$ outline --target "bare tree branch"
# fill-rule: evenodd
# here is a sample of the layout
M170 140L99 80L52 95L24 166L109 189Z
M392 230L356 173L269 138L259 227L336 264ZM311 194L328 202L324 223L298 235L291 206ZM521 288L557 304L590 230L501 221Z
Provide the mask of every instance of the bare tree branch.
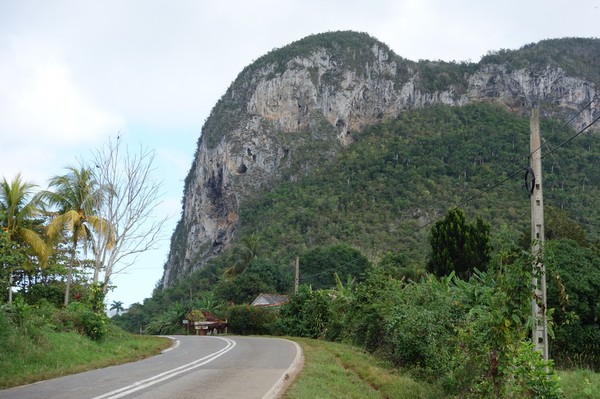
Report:
M169 217L156 215L157 208L160 204L163 194L160 190L161 184L153 179L155 152L141 146L136 152L130 152L125 144L124 150L120 137L115 140L110 139L100 148L93 153L92 167L99 183L106 187L106 196L98 213L109 222L113 232L114 242L110 244L105 237L98 235L94 237L94 252L95 262L94 283L99 282L100 272L104 272L103 281L105 292L113 275L121 273L134 264L138 256L142 253L156 248L158 243L165 239L163 228Z

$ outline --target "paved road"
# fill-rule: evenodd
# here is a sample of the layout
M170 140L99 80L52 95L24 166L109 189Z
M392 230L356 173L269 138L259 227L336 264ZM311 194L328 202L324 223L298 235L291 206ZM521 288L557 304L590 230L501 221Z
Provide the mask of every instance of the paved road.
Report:
M106 399L129 398L156 399L172 398L181 399L191 398L230 399L273 398L295 367L300 367L300 349L298 345L288 340L272 338L240 337L216 337L177 336L173 347L154 357L137 362L82 373L0 391L0 399Z

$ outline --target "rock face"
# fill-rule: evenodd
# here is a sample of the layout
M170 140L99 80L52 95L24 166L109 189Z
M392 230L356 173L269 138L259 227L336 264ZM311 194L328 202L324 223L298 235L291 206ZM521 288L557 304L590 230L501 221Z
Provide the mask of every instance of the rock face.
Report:
M294 180L343 147L354 142L353 134L368 126L396 116L407 110L439 104L459 106L472 102L495 102L518 112L527 112L532 104L543 104L542 114L569 118L598 95L599 82L594 78L569 75L558 63L528 63L494 62L495 58L475 64L462 64L435 62L412 62L395 55L387 46L365 34L350 32L336 32L311 36L268 54L243 70L214 108L203 128L194 161L185 182L182 217L172 237L171 250L163 275L163 287L169 287L178 279L203 266L206 261L226 248L231 242L240 220L240 207L259 190L266 190L280 180ZM600 115L600 101L596 101L572 122L577 126L584 126ZM591 40L596 52L600 52L600 40Z

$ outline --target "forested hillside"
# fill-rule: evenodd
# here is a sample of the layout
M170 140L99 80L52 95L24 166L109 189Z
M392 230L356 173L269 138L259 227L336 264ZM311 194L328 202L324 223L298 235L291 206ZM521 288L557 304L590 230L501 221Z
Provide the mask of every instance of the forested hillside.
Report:
M302 181L280 185L268 193L260 193L242 216L242 232L259 236L266 252L277 259L300 255L308 248L342 242L351 244L373 259L389 251L408 253L415 262L421 262L427 250L428 223L441 216L451 207L459 206L488 220L496 231L504 224L517 231L529 232L529 198L524 186L525 171L518 172L529 163L529 120L492 105L477 104L459 108L434 107L407 113L397 119L368 129L358 136L358 143L326 162ZM588 227L590 238L598 239L598 197L600 165L599 137L589 133L560 148L544 159L544 183L547 206L563 209L573 218ZM558 122L543 121L542 130L545 144L542 152L553 148L575 133ZM515 176L497 187L491 188L516 172Z
M256 192L241 216L242 223L234 247L188 278L182 278L178 285L163 292L157 290L145 310L134 307L134 313L141 311L146 322L170 304L189 299L190 292L199 297L211 292L224 300L250 300L261 291L288 292L292 289L294 259L298 256L303 259L319 249L341 246L347 251L356 250L375 263L387 254L402 254L410 270L422 270L429 250L428 237L432 222L444 216L448 209L459 206L472 216L480 216L490 224L492 237L509 232L528 241L530 233L530 199L524 186L525 168L529 162L529 118L516 115L498 106L487 104L473 104L463 107L434 107L408 112L397 119L370 128L359 134L355 143L300 180L281 184L269 191ZM553 208L560 210L583 227L590 241L598 241L600 220L600 136L586 131L568 144L555 148L576 133L562 122L542 120L543 152L554 151L544 158L545 203L550 216ZM236 262L243 262L243 255L250 247L252 255L247 264L256 259L254 266L238 279L232 280L223 277L223 271ZM301 265L301 283L314 284L318 283L311 275L320 273L309 265Z
M518 49L491 52L478 62L411 61L398 56L387 46L363 32L329 32L309 36L266 54L242 70L213 109L202 130L194 159L184 185L181 216L171 240L171 251L165 264L161 287L167 288L205 266L208 260L230 248L257 204L252 202L257 192L270 191L283 182L293 183L325 175L323 162L335 157L351 144L377 134L384 141L354 150L368 159L357 164L362 170L365 162L370 176L360 176L361 171L349 169L327 176L328 182L339 187L326 188L332 193L304 215L301 206L295 208L292 223L314 222L311 212L335 210L337 231L325 231L325 240L346 239L348 223L354 229L361 223L353 223L354 213L367 205L369 190L379 196L381 180L389 177L409 181L404 192L386 189L399 202L387 208L395 215L384 229L392 234L400 227L396 224L401 213L403 226L411 216L425 223L440 215L440 210L429 203L441 197L450 204L457 199L455 194L478 189L476 178L486 179L484 168L492 162L501 162L498 167L513 166L507 155L526 157L527 137L499 123L498 130L483 119L464 122L465 126L452 131L462 116L445 118L443 111L429 123L412 123L411 111L444 106L463 107L470 104L496 104L507 111L526 117L534 104L539 105L541 116L568 123L571 129L581 129L600 115L600 106L597 100L598 74L594 67L600 47L600 40L579 38L547 40ZM487 149L472 149L470 139L478 140L481 135L490 136ZM430 181L440 174L452 177L464 176L449 183ZM417 210L402 201L422 196ZM413 154L413 147L422 145L426 145L421 154ZM396 143L387 139L386 130L393 131ZM354 198L339 189L343 181L347 192L353 191ZM424 171L413 178L415 165ZM311 225L314 234L319 234L320 227Z
M133 305L126 314L114 318L119 325L134 331L142 326L151 334L182 332L181 320L194 309L207 310L228 319L233 332L243 334L275 334L311 337L352 343L380 356L423 381L432 382L450 397L519 397L543 390L547 398L560 398L560 388L551 364L544 363L528 341L531 310L530 199L524 183L529 154L529 119L492 104L473 104L462 107L437 106L408 112L398 118L361 131L352 144L301 179L255 193L242 214L242 224L232 249L211 260L206 267L166 289L159 289L141 305ZM600 288L599 213L600 138L597 133L576 131L558 121L542 120L547 252L549 305L553 334L549 348L560 367L600 367L597 293ZM431 257L432 227L445 222L452 233L436 240L441 247L447 238L458 243L459 264L450 262L440 269L430 266L431 260L447 257L445 248L435 248L437 257ZM247 306L261 292L290 294L291 302L277 311ZM299 257L300 290L294 295L294 262ZM465 253L470 234L476 234L477 254ZM460 227L452 221L465 217Z

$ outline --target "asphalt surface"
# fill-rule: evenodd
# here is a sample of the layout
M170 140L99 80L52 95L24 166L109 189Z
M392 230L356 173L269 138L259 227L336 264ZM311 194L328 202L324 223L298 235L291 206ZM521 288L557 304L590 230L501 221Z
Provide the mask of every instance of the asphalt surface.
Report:
M301 351L299 346L292 341L274 338L219 336L176 336L172 347L157 356L137 362L95 370L0 391L0 399L115 399L119 398L168 399L207 398L213 399L256 398L276 398L301 365Z

